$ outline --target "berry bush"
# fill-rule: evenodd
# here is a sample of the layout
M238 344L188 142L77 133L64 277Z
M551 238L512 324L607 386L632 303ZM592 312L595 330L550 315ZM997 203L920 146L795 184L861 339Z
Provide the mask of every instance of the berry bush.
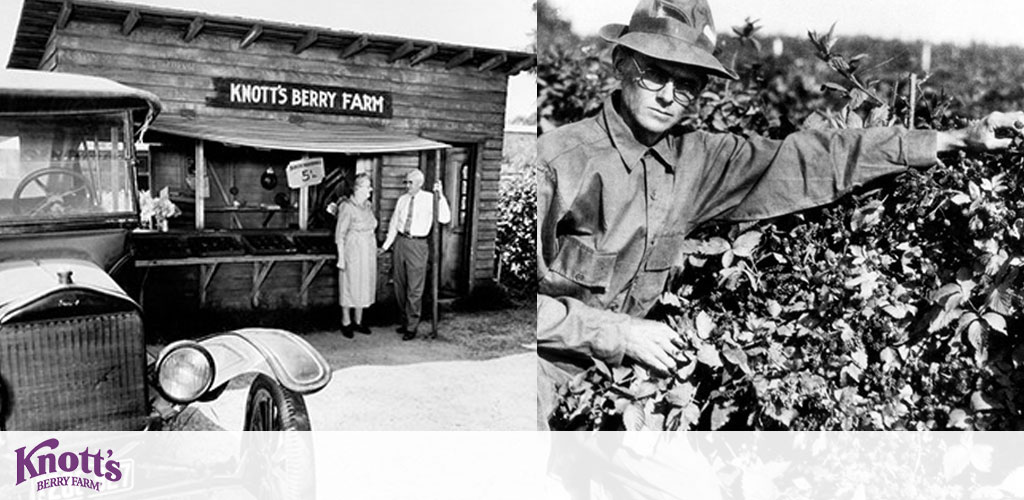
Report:
M826 207L755 224L708 226L691 235L658 306L650 315L676 329L687 342L673 374L661 377L637 365L607 366L599 362L565 386L552 426L559 429L958 429L1019 430L1024 427L1024 301L1020 293L1024 281L1024 147L1018 137L1007 151L996 154L967 152L944 155L936 167L891 178ZM780 67L751 43L757 27L737 28L732 46L745 47L740 82L714 82L683 127L780 138L799 129L907 126L940 130L970 126L967 109L923 83L911 99L910 80L895 84L874 80L859 67L866 57L841 55L832 32L809 36L816 60ZM608 84L610 67L600 65L589 50L562 48L546 55L576 61L553 66L542 52L539 72L542 118L556 124L582 119ZM824 83L800 69L824 64L836 79ZM558 103L543 101L574 92L585 98ZM579 68L604 71L592 76Z

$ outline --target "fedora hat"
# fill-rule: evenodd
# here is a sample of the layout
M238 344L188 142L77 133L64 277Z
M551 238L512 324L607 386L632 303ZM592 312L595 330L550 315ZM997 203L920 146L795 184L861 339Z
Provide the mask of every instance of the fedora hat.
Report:
M734 80L738 78L734 72L724 67L713 54L717 37L710 9L706 0L640 0L628 25L608 24L599 31L600 36L607 41L626 47L653 58L702 68L712 75Z

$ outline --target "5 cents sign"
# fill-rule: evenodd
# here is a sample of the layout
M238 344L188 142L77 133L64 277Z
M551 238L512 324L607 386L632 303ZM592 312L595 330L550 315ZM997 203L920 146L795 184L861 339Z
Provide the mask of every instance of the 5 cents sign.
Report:
M325 175L324 162L323 157L317 157L293 161L289 163L286 169L287 180L289 188L294 189L320 184L323 180Z
M253 109L323 113L390 118L392 114L392 102L390 92L266 81L214 78L213 81L217 96L208 99L208 104L212 106Z

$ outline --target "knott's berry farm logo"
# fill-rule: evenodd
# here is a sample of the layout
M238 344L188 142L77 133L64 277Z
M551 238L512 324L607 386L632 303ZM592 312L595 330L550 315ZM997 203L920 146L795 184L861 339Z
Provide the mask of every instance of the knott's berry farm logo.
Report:
M38 479L34 491L38 492L52 488L63 487L78 487L98 492L108 489L111 483L117 483L123 477L121 462L113 459L113 451L108 449L104 451L99 449L92 451L87 447L78 452L56 450L61 445L55 437L43 441L26 453L27 446L15 449L16 455L17 477L16 486L30 480L63 472L69 474Z

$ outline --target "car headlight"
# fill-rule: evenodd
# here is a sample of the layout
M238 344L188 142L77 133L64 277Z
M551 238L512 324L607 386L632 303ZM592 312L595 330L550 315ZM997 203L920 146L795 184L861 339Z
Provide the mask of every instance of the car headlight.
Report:
M162 394L169 400L175 403L190 403L198 398L208 391L214 379L215 369L212 356L204 347L193 341L185 341L174 342L161 351L156 367L159 388Z

